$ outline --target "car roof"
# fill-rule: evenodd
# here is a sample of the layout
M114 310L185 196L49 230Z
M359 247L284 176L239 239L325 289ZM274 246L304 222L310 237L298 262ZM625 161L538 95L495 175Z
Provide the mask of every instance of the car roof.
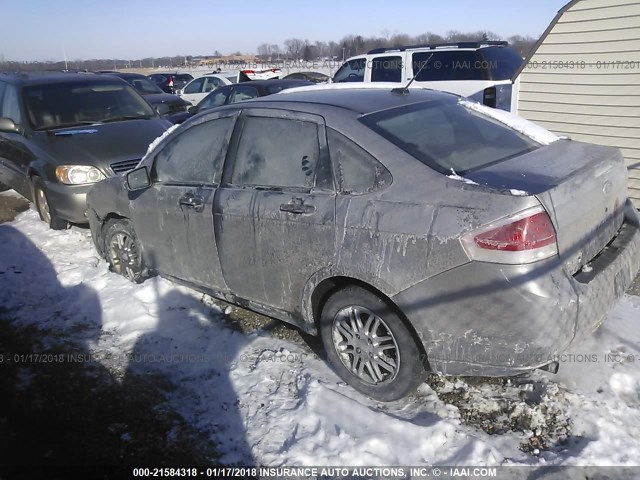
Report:
M260 88L269 86L274 85L298 87L301 86L306 86L313 85L309 82L304 80L290 79L270 79L268 80L253 80L234 84L234 86L239 86L243 85L254 86Z
M344 88L319 87L315 85L307 89L282 91L282 93L259 98L250 102L268 103L272 102L287 103L304 103L331 106L349 110L362 115L410 104L431 101L456 101L460 96L433 90L420 88L412 88L406 93L394 93L391 88L378 87ZM402 86L396 84L392 85L397 88ZM241 104L250 103L246 101Z
M25 86L61 83L77 82L81 81L86 82L104 82L106 75L98 75L90 73L77 73L55 72L43 72L39 73L0 74L0 80Z
M146 76L141 74L135 73L110 72L106 72L101 74L104 74L102 75L114 76L125 79L130 78L147 78Z

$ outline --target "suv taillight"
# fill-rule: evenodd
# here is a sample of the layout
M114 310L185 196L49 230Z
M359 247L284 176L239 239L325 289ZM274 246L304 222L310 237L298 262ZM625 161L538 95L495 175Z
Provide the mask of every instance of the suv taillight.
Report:
M173 87L174 85L173 77L169 77L168 84L166 84L170 87Z
M489 87L484 90L483 99L483 104L492 108L496 108L497 104L497 91L495 87Z
M556 233L550 218L546 211L541 207L534 207L494 223L475 231L466 234L461 237L462 245L470 259L495 263L514 264L523 264L530 263L551 257L558 254Z

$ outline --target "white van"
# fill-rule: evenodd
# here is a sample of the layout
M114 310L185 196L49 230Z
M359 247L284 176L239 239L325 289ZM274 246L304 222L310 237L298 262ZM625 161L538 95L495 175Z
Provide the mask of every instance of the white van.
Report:
M332 83L353 82L394 82L405 85L415 78L411 85L449 92L468 97L489 106L511 112L512 77L523 63L523 58L506 42L465 42L441 44L421 45L374 49L365 54L349 58L332 77Z

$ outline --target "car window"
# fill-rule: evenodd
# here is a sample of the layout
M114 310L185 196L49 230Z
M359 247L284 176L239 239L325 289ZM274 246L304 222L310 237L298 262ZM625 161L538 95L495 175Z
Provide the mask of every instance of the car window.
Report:
M154 82L159 85L162 84L167 81L167 78L163 75L153 75L149 77L147 78L149 78Z
M319 156L318 124L310 122L288 119L248 116L245 120L237 149L231 182L236 185L254 185L278 187L291 187L312 188L314 184L315 171ZM295 138L295 142L282 142L286 138Z
M285 82L274 82L273 84L269 84L264 87L269 95L277 93L287 89L300 87L306 85L304 84L300 85L295 83L293 84Z
M198 105L199 112L208 109L213 108L224 105L231 90L229 86L228 88L221 88L211 93L201 101Z
M351 60L342 65L333 78L333 83L354 82L364 82L364 77L366 62L365 58L357 59Z
M219 171L226 151L228 134L232 124L232 117L213 120L193 126L178 135L163 148L157 155L153 168L154 179L159 182L209 184L215 182L215 173Z
M257 89L253 87L245 86L237 86L234 90L228 103L234 103L247 100L258 97L259 93Z
M479 58L476 51L462 50L463 51L449 50L447 51L430 51L413 53L412 58L412 70L416 81L438 81L461 80L489 80L489 72L487 66Z
M391 175L385 167L366 151L348 138L334 130L329 128L327 134L330 154L340 189L344 192L355 193L363 193L371 191L383 185L391 183Z
M364 116L361 121L388 140L420 161L445 174L449 174L453 171L460 174L470 170L481 168L536 149L540 145L526 136L503 124L469 108L456 101L439 101L437 102L425 102L391 109Z
M186 83L192 80L193 80L193 76L192 76L189 74L177 74L173 76L174 80L175 81L182 82Z
M5 90L7 85L5 82L0 81L0 105L2 105L4 93Z
M18 93L16 87L12 85L6 85L2 101L2 108L0 112L0 117L9 118L13 120L17 124L22 124L22 117L20 109Z
M204 82L204 86L203 91L205 92L209 92L214 90L219 86L221 86L221 81L219 78L215 77L206 77Z
M162 91L153 83L148 79L143 77L141 78L139 77L129 78L129 83L135 87L138 91L144 94L153 94L162 93Z
M382 56L380 57L376 57L372 60L371 81L374 82L401 82L402 78L402 67L403 69L402 57L398 56Z
M512 48L504 47L487 47L480 50L482 56L490 71L491 78L494 80L503 80L510 79L521 66L525 60Z
M187 85L184 89L184 93L189 94L199 93L203 91L204 79L205 78L200 78L193 81Z

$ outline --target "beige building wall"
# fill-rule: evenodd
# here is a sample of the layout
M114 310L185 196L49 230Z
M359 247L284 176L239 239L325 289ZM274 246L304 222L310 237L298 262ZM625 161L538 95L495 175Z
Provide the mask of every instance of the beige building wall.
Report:
M541 125L559 135L567 135L576 140L619 147L625 157L629 171L629 194L640 209L640 0L574 0L566 5L558 14L526 61L523 69L517 77L516 113Z

